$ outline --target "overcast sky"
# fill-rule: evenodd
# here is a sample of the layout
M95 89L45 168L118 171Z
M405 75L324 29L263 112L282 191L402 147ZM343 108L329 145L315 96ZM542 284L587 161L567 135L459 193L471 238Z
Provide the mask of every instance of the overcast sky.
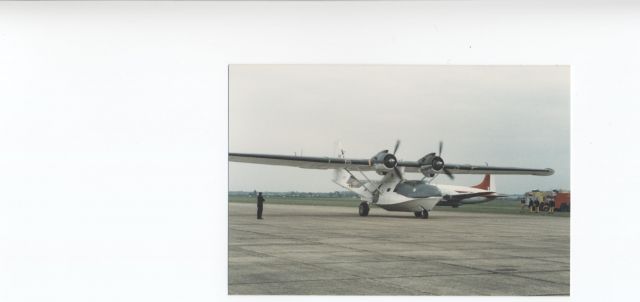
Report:
M336 141L341 141L348 158L369 158L381 150L393 148L396 138L402 141L398 155L399 159L416 160L427 153L437 151L438 141L444 140L443 158L446 162L536 168L552 168L557 172L552 176L495 176L497 191L505 193L519 193L533 189L570 189L570 85L569 66L532 66L324 65L231 65L229 95L229 152L284 154L302 153L309 156L335 156ZM331 182L331 171L237 163L229 163L229 190L290 191L334 191L343 189ZM482 176L459 175L451 182L443 175L435 182L473 185L480 181ZM410 173L406 177L419 179L421 174Z

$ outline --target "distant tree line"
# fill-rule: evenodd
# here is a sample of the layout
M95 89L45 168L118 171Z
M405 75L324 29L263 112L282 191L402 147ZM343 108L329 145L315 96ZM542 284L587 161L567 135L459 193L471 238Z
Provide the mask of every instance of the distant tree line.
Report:
M267 196L289 198L287 197L296 198L356 198L359 196L353 192L347 191L321 192L309 192L289 191L287 192L263 192L263 195ZM257 197L257 191L229 191L228 196L240 196Z

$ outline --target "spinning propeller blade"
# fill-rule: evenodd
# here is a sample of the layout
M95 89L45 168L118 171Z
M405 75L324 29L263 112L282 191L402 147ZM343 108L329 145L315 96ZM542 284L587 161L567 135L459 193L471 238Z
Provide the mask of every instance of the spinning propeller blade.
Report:
M396 153L398 149L400 144L400 140L397 140L392 154L396 155L394 154Z
M404 179L402 174L399 168L397 167L395 167L394 170L397 176L401 178L399 179Z
M447 169L444 167L443 166L442 170L452 181L454 178L453 174ZM440 157L442 153L443 145L443 140L439 141L439 149L438 156Z
M400 176L400 179L404 179L402 174L400 170L396 165L394 168L394 171L399 178ZM395 154L399 148L400 144L400 140L398 139L395 144L394 149L392 154L396 155Z
M443 167L443 171L452 181L454 178L453 174L448 170L449 169L444 168Z
M455 176L454 178L452 173L451 175L451 171L447 170L447 168L443 167L442 170L443 173L450 177L448 178L452 180L455 178ZM442 145L443 145L442 141L440 141L440 145L438 147L438 155L439 157L441 153L442 155Z

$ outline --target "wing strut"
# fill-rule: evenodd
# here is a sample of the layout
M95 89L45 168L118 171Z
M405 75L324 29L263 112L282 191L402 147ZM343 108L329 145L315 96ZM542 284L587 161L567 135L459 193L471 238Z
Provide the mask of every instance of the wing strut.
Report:
M367 181L373 185L375 183L371 181L362 171L358 170ZM381 193L379 189L379 188L374 189L380 194ZM368 188L367 191L368 191L373 194L373 192L371 192ZM366 185L365 188L366 189Z
M342 169L344 170L352 177L366 190L371 193L374 193L372 192L368 189L364 183L363 183L352 174L348 169L344 168Z

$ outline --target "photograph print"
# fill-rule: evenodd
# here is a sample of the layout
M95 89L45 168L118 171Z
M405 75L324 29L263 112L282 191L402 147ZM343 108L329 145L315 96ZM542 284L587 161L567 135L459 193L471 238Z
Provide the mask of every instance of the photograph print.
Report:
M545 65L314 65L238 64L229 66L228 294L233 295L400 295L487 296L568 296L570 292L570 66Z

